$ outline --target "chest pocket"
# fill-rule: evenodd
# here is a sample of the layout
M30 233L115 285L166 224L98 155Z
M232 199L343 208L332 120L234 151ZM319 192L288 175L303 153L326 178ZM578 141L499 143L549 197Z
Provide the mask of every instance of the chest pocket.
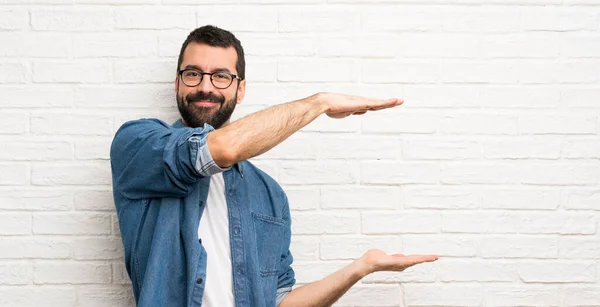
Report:
M284 221L280 219L270 216L252 213L253 219L254 233L257 244L258 259L261 276L268 276L277 275L278 271L278 262L281 256L281 248L284 231Z

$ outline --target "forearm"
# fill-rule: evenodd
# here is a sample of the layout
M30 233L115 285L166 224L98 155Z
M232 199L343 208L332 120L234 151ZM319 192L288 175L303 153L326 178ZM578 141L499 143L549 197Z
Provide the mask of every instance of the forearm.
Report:
M326 105L319 100L319 94L307 98L271 107L249 115L231 124L210 133L207 140L213 158L217 164L223 167L227 167L233 164L259 155L269 150L308 124L326 111Z
M332 305L355 284L367 274L362 264L357 260L336 272L320 280L300 287L295 289L289 293L278 307L323 307Z

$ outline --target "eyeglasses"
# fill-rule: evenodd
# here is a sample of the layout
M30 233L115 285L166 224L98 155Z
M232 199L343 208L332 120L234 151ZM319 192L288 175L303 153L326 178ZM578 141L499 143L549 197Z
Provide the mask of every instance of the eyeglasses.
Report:
M202 72L198 70L194 69L185 69L183 70L179 70L179 74L183 83L190 87L194 87L198 85L202 82L204 75L209 75L212 84L215 88L222 89L226 89L232 84L234 79L243 80L239 76L226 72L218 72L210 73Z

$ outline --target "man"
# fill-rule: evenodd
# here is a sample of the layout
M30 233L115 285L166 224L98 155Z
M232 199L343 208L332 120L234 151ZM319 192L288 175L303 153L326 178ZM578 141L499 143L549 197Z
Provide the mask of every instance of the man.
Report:
M268 108L230 124L229 119L236 105L242 102L246 88L244 55L241 43L229 32L209 25L192 31L181 48L175 81L177 104L182 118L171 126L157 119L145 119L127 122L117 132L111 147L111 161L115 202L125 251L125 261L138 306L201 306L205 307L244 306L330 306L361 278L374 271L401 271L415 264L437 260L436 256L416 256L388 255L378 250L371 250L348 266L319 281L294 289L295 280L289 248L291 235L289 206L284 192L275 181L246 160L267 151L324 113L335 119L400 105L402 101L397 99L379 100L325 93Z

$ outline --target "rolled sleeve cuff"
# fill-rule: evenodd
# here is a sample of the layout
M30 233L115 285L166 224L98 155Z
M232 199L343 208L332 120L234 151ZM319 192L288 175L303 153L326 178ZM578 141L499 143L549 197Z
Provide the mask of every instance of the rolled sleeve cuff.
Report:
M279 305L288 294L292 291L292 287L284 287L286 288L281 288L277 289L276 296L276 306L280 306Z
M215 174L227 171L230 167L226 168L222 168L216 164L211 155L208 146L206 142L207 137L207 133L214 130L210 125L205 124L203 133L191 136L188 140L191 144L191 153L193 158L195 155L195 160L194 167L198 174L205 177L211 176Z

